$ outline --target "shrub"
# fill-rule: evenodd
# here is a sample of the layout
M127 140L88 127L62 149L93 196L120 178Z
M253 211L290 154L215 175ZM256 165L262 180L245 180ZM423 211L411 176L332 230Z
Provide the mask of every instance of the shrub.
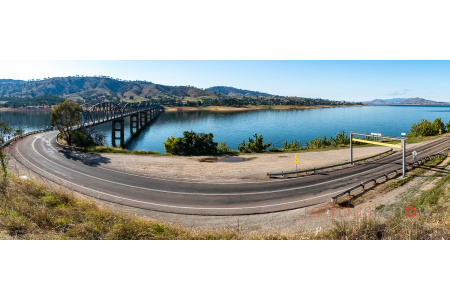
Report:
M444 123L442 122L441 118L436 118L438 119L435 119L431 125L432 125L433 135L439 134L439 130L441 130L442 133L445 133L446 131L446 127Z
M164 146L166 153L169 153L175 155L193 156L198 155L213 155L217 154L218 150L218 143L214 142L212 133L205 134L185 131L183 133L183 137L176 137L176 138L172 136L167 138L166 142L164 142Z
M341 131L337 134L335 134L335 138L331 137L330 138L332 141L332 145L336 147L337 147L340 145L348 145L350 142L350 137L344 132L346 131L339 130Z
M82 130L79 130L73 131L71 136L72 142L75 145L79 147L87 147L100 146L104 145L105 141L105 135L97 132L92 129L86 129Z
M78 131L73 131L71 136L72 144L73 144L79 147L88 147L90 143L88 138L87 135L84 134Z
M446 127L449 128L450 122L446 125L442 122L441 118L436 118L432 124L429 120L423 119L422 118L419 122L415 123L411 126L409 136L412 137L417 137L432 136L438 134L439 134L439 129L441 129L443 134L444 133L446 132Z
M272 143L268 143L264 144L262 135L257 136L259 135L255 132L254 138L248 138L248 144L245 143L245 139L238 147L238 150L242 152L250 153L251 152L255 152L259 153L263 152L272 145Z
M282 142L282 146L281 149L284 150L291 150L295 151L301 149L302 146L301 141L293 140L295 141L290 142L290 143L286 141Z
M220 142L218 145L218 153L223 154L237 154L237 151L233 150L229 147L228 146L226 142Z
M421 119L419 122L415 123L410 127L410 131L409 136L412 137L425 136L429 136L433 135L432 125L431 122L425 119Z

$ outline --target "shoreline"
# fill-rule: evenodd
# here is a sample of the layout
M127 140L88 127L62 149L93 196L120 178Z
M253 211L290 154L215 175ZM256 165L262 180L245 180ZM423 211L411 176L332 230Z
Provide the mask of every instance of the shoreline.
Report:
M49 113L52 109L51 108L35 107L16 108L11 108L5 107L7 108L2 107L1 106L0 111L7 111L18 112L35 111L49 111Z
M330 106L326 105L312 106L304 106L282 105L271 105L273 106L267 105L268 106L261 105L263 106L244 106L240 107L222 106L193 107L164 107L166 112L173 112L196 111L213 111L232 112L245 111L268 110L298 110L317 109L323 108L346 107L351 107L362 106L360 105L344 105Z
M183 107L185 106L165 107L163 106L166 112L172 112L195 111L210 111L233 112L245 111L268 110L304 110L325 108L346 107L352 107L369 106L367 105L343 105L331 106L327 105L309 106L280 105L263 105L259 106L243 106L239 107L225 106L218 106L196 107ZM51 108L36 107L14 108L5 107L1 107L0 111L13 111L17 112L36 111L51 111Z

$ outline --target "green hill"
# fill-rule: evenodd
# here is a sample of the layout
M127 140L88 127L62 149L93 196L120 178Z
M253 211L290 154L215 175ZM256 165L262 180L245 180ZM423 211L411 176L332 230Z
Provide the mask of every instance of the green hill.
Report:
M247 90L224 86L215 86L205 89L208 91L230 96L235 96L256 97L273 97L274 95L269 94L260 92Z
M75 100L89 100L94 98L108 100L128 98L138 100L138 99L161 98L167 97L181 99L188 97L214 96L214 93L193 87L187 86L166 86L144 81L126 81L103 76L105 77L58 77L41 80L31 81L12 80L4 79L0 80L0 96L25 97L33 97L45 95L50 95L63 97Z

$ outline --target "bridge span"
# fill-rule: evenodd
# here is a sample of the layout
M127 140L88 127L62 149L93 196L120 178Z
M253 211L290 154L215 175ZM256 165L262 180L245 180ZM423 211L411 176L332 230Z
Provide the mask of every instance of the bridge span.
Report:
M125 143L124 138L125 123L123 118L130 116L130 132L132 136L140 131L143 127L148 126L164 109L159 103L153 103L148 101L138 103L136 102L132 103L118 104L111 102L103 102L92 105L83 105L82 120L82 127L88 127L97 125L111 121L112 143L115 148L118 139L120 142L120 146L123 147Z

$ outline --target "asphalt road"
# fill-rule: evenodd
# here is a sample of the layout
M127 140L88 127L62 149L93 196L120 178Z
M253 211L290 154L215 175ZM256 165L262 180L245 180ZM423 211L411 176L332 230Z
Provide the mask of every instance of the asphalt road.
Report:
M397 169L401 168L402 157L400 152L384 158L334 171L329 171L314 175L285 179L269 179L259 182L225 183L207 183L169 180L158 178L156 173L155 178L108 169L108 160L99 154L81 153L62 149L56 145L56 132L47 132L30 136L14 143L9 150L15 159L37 174L75 191L98 199L140 208L165 212L202 215L236 215L272 212L298 208L329 201L331 197L356 185ZM436 153L450 146L450 138L443 137L420 147L407 145L407 162L412 162L412 151L417 150L419 159Z

